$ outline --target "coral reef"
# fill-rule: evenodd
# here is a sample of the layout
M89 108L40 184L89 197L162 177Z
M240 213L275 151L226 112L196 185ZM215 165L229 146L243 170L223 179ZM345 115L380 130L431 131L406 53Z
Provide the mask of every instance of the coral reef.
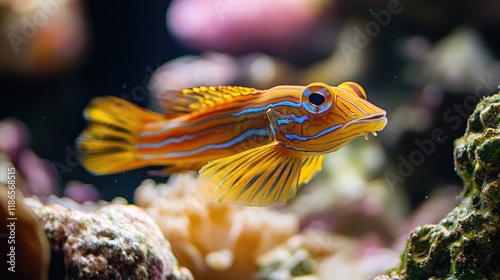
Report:
M275 248L265 253L257 258L257 263L259 267L259 271L255 278L263 280L266 279L318 279L315 273L317 264L307 249L305 237L301 235L295 235L289 239L286 243Z
M34 210L37 216L41 220L52 250L63 255L66 273L66 279L192 279L192 275L187 269L180 267L171 251L169 243L162 235L158 227L149 216L136 206L110 204L92 212L87 212L65 207L59 204L45 205L33 198L26 198L25 203Z
M16 188L22 192L25 196L36 195L44 201L48 195L57 193L58 189L56 179L56 175L50 164L47 160L41 159L29 148L29 135L28 130L22 122L14 119L8 119L0 122L0 166L12 166L16 168ZM5 173L7 168L0 168L0 183L7 184L6 179L7 177Z
M189 268L196 279L251 279L252 275L257 269L256 258L267 251L286 241L298 231L298 219L295 215L282 213L265 208L245 207L226 204L209 203L196 196L195 190L197 183L196 179L191 173L174 175L167 184L156 185L152 180L146 180L136 191L135 198L137 205L141 207L156 220L164 235L171 242L173 251L181 264Z
M394 266L398 261L398 253L381 242L377 236L368 232L360 237L355 237L349 236L312 229L307 229L301 232L305 237L306 243L306 247L318 264L316 273L319 279L344 279L357 280L370 279Z
M425 225L417 228L411 233L404 252L402 256L400 265L387 275L377 277L378 280L387 279L496 279L500 278L500 208L500 94L485 98L479 103L473 113L469 118L465 135L455 141L454 157L456 171L463 180L464 184L461 203L455 208L437 225Z
M50 248L45 234L39 220L30 208L26 207L23 202L25 197L18 191L13 194L14 189L0 184L0 233L1 269L0 275L1 279L38 279L43 280L48 279L48 275L50 258ZM6 220L9 218L16 218L16 220ZM27 264L29 264L29 269L25 269Z

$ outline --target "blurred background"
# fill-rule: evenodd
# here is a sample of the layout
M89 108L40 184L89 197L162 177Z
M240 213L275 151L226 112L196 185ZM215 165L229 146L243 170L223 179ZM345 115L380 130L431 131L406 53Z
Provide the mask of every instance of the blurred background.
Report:
M141 106L161 112L154 96L165 90L204 85L242 85L265 89L280 84L307 84L316 80L335 85L347 80L356 81L364 87L370 101L387 111L388 125L377 137L357 140L327 158L324 171L316 181L303 188L297 199L287 207L301 218L301 227L326 227L332 231L351 234L374 232L377 241L387 246L415 226L427 222L438 222L455 204L462 183L453 168L453 141L464 133L467 118L481 97L497 93L500 80L500 2L483 0L473 1L450 1L365 0L349 1L308 0L192 0L158 1L0 0L0 160L13 162L23 179L22 192L43 197L53 193L70 197L78 201L115 198L121 196L132 202L135 188L148 176L147 168L106 176L93 176L80 165L74 142L86 125L82 112L93 97L108 95L118 96ZM354 224L352 216L371 222ZM369 237L362 245L374 244ZM154 177L155 181L164 182L166 178ZM383 223L401 223L391 227Z

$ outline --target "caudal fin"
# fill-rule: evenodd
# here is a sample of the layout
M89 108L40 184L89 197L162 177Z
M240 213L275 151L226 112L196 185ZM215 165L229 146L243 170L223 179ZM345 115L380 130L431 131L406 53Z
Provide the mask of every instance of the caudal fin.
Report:
M82 164L91 172L97 174L108 174L120 172L137 168L147 165L145 161L137 157L135 147L137 134L141 132L147 123L166 120L164 116L144 109L117 97L111 96L94 98L84 112L84 116L89 122L88 126L77 139L77 148L81 155Z

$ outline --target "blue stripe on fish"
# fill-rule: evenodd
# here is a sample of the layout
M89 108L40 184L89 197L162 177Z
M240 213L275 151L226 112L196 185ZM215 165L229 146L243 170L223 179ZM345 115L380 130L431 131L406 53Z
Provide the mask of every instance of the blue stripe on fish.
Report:
M312 139L315 139L332 132L343 126L343 124L337 124L337 125L330 127L322 131L315 135L309 136L302 136L295 134L285 134L285 137L290 140L297 140L304 141Z
M212 129L210 130L202 131L202 132L194 134L188 134L178 137L171 137L163 141L154 143L153 142L149 143L144 143L136 144L135 148L160 148L166 145L180 143L187 140L191 140L204 135L209 134L209 133L214 131L216 129Z
M287 124L289 124L293 122L301 124L305 121L309 119L307 115L302 115L301 117L297 117L296 115L292 113L291 116L292 119L278 119L277 122L278 125Z
M177 144L187 140L192 140L204 135L206 135L215 131L222 128L229 128L233 126L231 123L230 125L228 125L217 127L207 130L194 134L189 134L183 135L179 137L171 137L163 141L159 142L153 142L136 144L135 148L160 148L167 145L172 144Z
M215 144L211 144L203 146L197 149L192 150L183 152L175 152L162 154L144 155L140 156L144 159L166 158L170 158L183 157L194 155L205 151L211 149L223 149L231 147L243 141L247 138L253 136L269 136L269 131L265 129L251 129L230 141L223 143Z

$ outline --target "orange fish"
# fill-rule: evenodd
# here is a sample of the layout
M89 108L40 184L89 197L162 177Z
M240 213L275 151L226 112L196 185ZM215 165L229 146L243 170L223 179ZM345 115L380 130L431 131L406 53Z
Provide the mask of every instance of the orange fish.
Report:
M152 165L164 165L163 174L192 170L199 171L199 188L203 196L210 200L237 204L263 206L283 204L295 195L299 186L310 181L317 172L321 171L324 154L336 151L359 135L368 138L368 132L376 133L384 128L387 122L385 111L368 102L363 88L354 82L345 82L335 87L317 82L304 86L279 86L266 90L235 86L199 87L177 91L167 91L159 98L167 114L159 114L136 106L122 99L110 96L94 99L84 113L90 124L77 140L83 164L90 172L97 174L110 174Z

